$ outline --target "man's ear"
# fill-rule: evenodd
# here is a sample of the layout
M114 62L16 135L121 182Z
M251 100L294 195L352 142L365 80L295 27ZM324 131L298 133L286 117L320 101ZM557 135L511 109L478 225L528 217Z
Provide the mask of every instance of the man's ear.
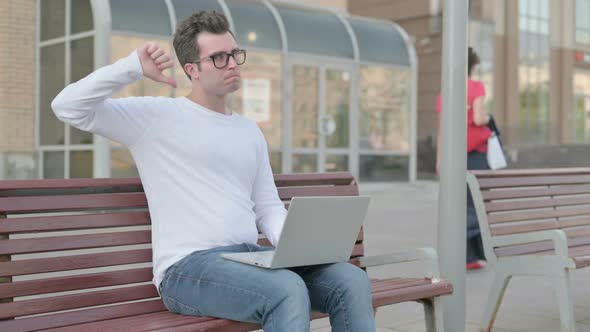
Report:
M187 63L184 65L184 69L187 74L191 77L191 80L198 80L199 78L199 74L198 65L196 64L191 63Z

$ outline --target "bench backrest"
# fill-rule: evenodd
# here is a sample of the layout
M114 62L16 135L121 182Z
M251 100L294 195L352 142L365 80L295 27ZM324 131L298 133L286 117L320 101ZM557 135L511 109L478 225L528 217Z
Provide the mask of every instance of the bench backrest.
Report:
M543 250L547 245L543 243L539 243L533 246L514 248L491 248L491 238L497 236L555 229L562 229L573 242L590 242L590 168L564 168L562 169L537 169L486 171L470 171L467 178L472 194L478 215L484 245L488 259L493 258L497 255L516 254L520 251L524 252L528 251Z
M0 266L0 320L39 314L54 313L59 311L107 305L112 306L59 314L61 319L79 323L94 320L98 317L113 318L123 315L147 313L162 310L162 304L152 283L150 218L145 195L139 179L78 179L74 180L42 180L0 181ZM356 182L349 172L335 173L276 175L275 180L281 199L287 204L293 196L355 196L359 194ZM350 258L355 262L364 253L362 230ZM31 326L45 327L52 318L40 316L30 321ZM112 305L137 300L147 301L114 307ZM0 322L0 330L7 328L10 321ZM262 236L259 243L268 243Z

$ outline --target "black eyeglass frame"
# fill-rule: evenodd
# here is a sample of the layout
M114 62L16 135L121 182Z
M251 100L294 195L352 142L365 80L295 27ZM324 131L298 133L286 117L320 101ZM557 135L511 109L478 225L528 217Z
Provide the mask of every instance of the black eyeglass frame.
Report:
M246 59L246 50L244 49L236 49L229 53L223 52L217 52L211 55L197 60L192 63L198 64L197 63L204 61L211 60L216 68L218 69L222 69L226 67L229 63L230 56L232 58L233 58L237 65L241 65L245 63ZM215 57L220 55L226 55L225 62L222 66L218 66L217 62L215 61ZM242 62L240 64L235 56L240 53L243 53L244 57Z

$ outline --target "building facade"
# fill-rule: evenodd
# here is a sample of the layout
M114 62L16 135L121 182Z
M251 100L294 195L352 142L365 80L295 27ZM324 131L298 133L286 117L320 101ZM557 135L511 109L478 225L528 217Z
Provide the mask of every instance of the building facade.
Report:
M475 76L484 82L487 91L486 109L495 116L500 126L502 140L505 145L511 167L551 167L582 166L590 164L590 23L590 0L470 0L469 8L468 42L479 54L482 61ZM437 123L436 98L441 89L442 24L443 0L376 0L370 1L348 0L348 10L353 14L392 20L399 24L412 36L419 60L418 107L418 168L421 176L428 177L434 174Z
M123 177L138 176L132 157L122 145L63 124L53 114L50 103L63 87L82 78L94 70L122 58L148 41L156 41L172 51L171 42L175 24L196 10L217 10L228 15L239 44L248 49L248 61L242 70L244 87L229 99L228 108L256 121L269 142L270 158L274 173L341 171L350 171L363 182L382 182L416 179L415 110L417 75L414 50L406 33L391 21L353 17L346 12L345 0L310 1L307 5L299 1L261 0L84 0L7 0L0 3L0 35L5 55L1 64L4 70L0 87L3 97L0 103L0 120L2 140L0 144L0 179L38 178ZM150 95L175 97L186 95L190 90L190 84L178 64L171 73L180 82L177 90L144 79L121 90L115 97Z

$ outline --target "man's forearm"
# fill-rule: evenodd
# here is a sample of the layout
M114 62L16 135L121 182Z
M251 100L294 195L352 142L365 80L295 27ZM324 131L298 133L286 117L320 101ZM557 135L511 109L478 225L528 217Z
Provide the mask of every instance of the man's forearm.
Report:
M122 59L111 65L99 69L77 82L70 84L59 93L53 101L51 105L57 117L61 120L69 124L79 128L87 127L94 111L103 104L105 100L129 84L143 77L141 65L135 51L127 57Z

